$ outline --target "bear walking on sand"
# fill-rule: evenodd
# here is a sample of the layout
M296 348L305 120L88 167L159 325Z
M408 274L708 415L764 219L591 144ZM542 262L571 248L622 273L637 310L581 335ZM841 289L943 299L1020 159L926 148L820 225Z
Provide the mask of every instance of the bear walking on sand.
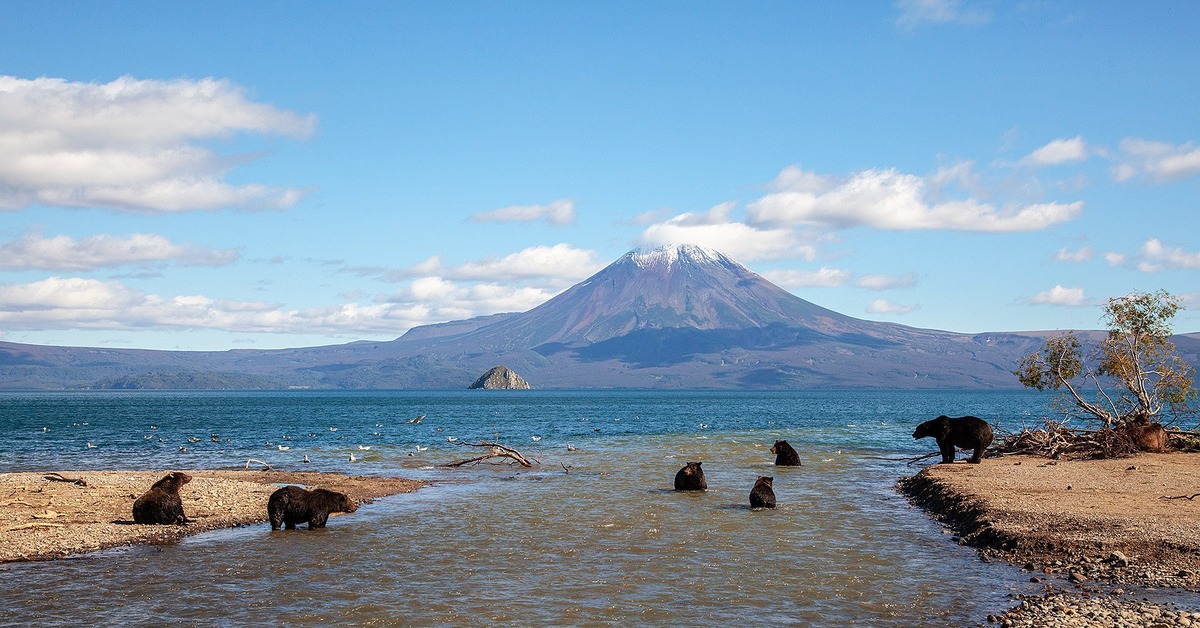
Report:
M913 438L935 437L942 456L942 463L953 463L955 458L955 448L974 449L968 463L980 464L986 449L993 441L993 430L987 422L974 416L957 417L953 418L944 415L920 424L913 433Z
M337 512L351 513L356 511L358 505L345 494L321 488L307 490L298 486L285 486L274 492L270 497L268 503L268 513L272 530L278 530L282 527L293 531L298 524L307 522L309 529L324 528L330 513Z
M749 499L751 508L776 508L776 499L773 489L773 477L759 476L749 496Z
M780 466L802 466L798 452L785 440L779 440L771 448L769 452L776 455L775 465Z
M679 491L695 491L707 489L707 483L701 466L702 462L688 462L685 466L678 471L674 480L674 490Z
M191 476L181 472L171 472L158 481L145 493L134 502L132 510L135 523L142 524L187 524L188 520L184 512L180 492L183 485L191 481Z

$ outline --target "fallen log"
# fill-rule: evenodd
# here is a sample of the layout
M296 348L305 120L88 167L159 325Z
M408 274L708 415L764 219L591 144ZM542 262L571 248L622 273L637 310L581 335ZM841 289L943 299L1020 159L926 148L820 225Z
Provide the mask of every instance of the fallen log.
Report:
M515 462L524 467L533 467L533 462L515 449L495 442L482 441L478 443L457 442L459 445L471 447L485 448L489 449L488 453L482 455L445 464L446 467L458 467L468 464L477 463L494 458L505 458Z

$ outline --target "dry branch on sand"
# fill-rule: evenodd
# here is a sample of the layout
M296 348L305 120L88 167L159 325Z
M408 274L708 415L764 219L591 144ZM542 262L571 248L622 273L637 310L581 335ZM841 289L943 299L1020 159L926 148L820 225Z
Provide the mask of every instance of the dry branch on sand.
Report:
M486 454L445 464L446 467L457 467L469 464L476 464L494 458L500 458L507 459L528 468L533 466L533 462L515 449L495 442L481 441L477 443L458 442L459 445L470 447L485 448L489 450Z

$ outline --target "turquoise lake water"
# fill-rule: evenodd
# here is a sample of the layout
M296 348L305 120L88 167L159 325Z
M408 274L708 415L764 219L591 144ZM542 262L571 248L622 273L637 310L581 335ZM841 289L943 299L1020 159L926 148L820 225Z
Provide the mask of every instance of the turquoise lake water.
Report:
M1038 591L1015 567L981 562L894 490L896 479L917 472L901 460L934 451L934 442L910 438L915 424L938 415L977 415L1008 430L1041 423L1050 415L1048 396L1029 391L963 392L397 391L295 392L158 392L0 393L0 471L242 468L250 457L283 469L393 475L431 481L432 487L376 501L314 533L272 533L267 524L198 535L167 547L112 550L68 560L0 565L0 621L12 623L157 625L168 622L237 626L250 624L459 625L716 625L721 624L907 626L971 625L1011 605L1010 594ZM498 439L542 463L529 470L505 466L441 467L472 452L454 442ZM710 489L699 495L670 491L675 472L688 460L702 460ZM757 475L773 475L779 508L752 512L746 499ZM767 449L779 438L798 448L804 466L777 469Z

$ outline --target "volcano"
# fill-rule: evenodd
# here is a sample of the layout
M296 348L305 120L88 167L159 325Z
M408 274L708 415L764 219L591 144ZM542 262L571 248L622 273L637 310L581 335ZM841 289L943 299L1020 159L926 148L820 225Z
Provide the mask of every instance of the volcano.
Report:
M1040 348L1041 338L1037 333L961 334L858 319L835 312L795 296L715 250L689 245L631 251L592 276L534 309L414 328L396 340L298 349L187 352L41 347L0 342L0 386L11 388L89 387L110 388L464 388L492 366L505 365L537 388L1019 388L1013 372L1019 358Z

